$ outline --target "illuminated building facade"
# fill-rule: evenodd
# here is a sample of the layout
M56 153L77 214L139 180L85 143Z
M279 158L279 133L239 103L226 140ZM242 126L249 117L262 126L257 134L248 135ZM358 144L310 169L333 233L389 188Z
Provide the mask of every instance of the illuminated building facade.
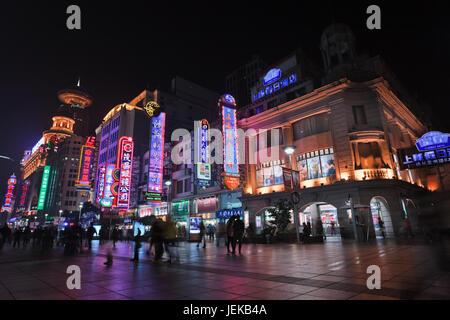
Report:
M331 225L335 226L342 238L352 238L362 230L353 228L353 218L368 227L370 238L379 235L378 219L384 220L387 237L398 235L406 219L410 220L413 229L417 228L417 211L414 203L427 189L432 191L437 175L427 175L422 172L400 169L396 150L413 146L416 140L427 132L427 126L423 123L416 107L412 108L409 101L397 94L395 83L379 57L364 59L357 56L354 47L354 39L350 30L341 24L326 29L322 37L321 48L326 72L319 87L311 87L314 81L304 80L302 72L298 73L294 83L303 83L307 86L303 94L297 97L284 92L278 97L273 85L286 77L288 89L291 74L272 70L284 70L279 64L270 67L268 73L260 78L261 83L266 82L266 87L271 85L269 101L262 105L260 99L240 110L239 128L261 130L249 137L249 143L256 143L258 152L265 154L275 154L280 156L264 159L260 155L254 164L247 163L250 158L248 144L246 151L245 180L242 199L244 210L248 212L250 221L260 233L265 223L270 220L266 210L274 206L279 199L290 199L290 193L286 192L282 168L289 168L299 172L300 199L297 211L300 223L311 221L315 235L321 227L328 231ZM283 150L288 145L296 150L289 157ZM258 135L268 130L277 130L267 134L267 138L260 140ZM264 92L256 86L251 93ZM353 205L353 210L349 204L349 198Z

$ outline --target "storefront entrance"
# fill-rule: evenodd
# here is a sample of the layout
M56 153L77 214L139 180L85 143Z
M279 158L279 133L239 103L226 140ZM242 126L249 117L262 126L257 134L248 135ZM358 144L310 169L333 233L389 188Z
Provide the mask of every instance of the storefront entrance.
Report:
M308 206L299 213L299 220L301 228L303 223L308 224L308 221L311 225L312 231L313 236L318 233L318 228L317 224L321 221L322 222L323 234L329 239L341 239L340 228L338 218L337 208L332 205L325 203L315 203Z
M385 199L381 197L377 196L372 198L370 202L370 206L375 232L377 238L390 238L394 237L393 226L389 209L388 205Z

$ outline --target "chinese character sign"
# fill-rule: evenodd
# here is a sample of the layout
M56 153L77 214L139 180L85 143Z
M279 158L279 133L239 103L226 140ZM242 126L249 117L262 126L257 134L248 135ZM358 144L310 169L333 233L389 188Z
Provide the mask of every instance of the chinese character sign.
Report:
M20 208L24 208L27 194L30 183L30 181L29 180L25 180L22 187L22 193L20 199L19 206Z
M91 141L88 137L87 145L82 146L79 166L77 184L79 187L90 188L91 186L90 178L91 168L92 163L94 159L94 148Z
M400 169L403 170L407 168L412 169L433 166L446 163L450 163L450 148L447 148L422 152L418 152L411 148L407 149L398 149L398 157L400 160Z
M106 166L102 165L99 168L98 172L97 187L97 198L96 200L98 204L100 204L103 197L105 186L106 170Z
M50 166L45 166L44 169L42 181L39 195L38 202L37 210L43 210L44 208L46 193L48 186L50 171Z
M237 123L236 118L236 110L227 106L223 105L222 107L223 129L223 134L224 146L223 150L224 154L224 172L227 174L239 174L238 162L237 147L237 131L236 127Z
M114 164L109 164L106 166L106 170L104 188L103 199L112 199L113 196L111 188L114 182L114 180L113 173L116 167L116 165Z
M164 144L165 122L165 113L160 113L159 117L153 117L152 120L150 147L149 162L149 171L148 192L157 192L162 193L163 171L163 160Z
M5 201L3 206L4 210L10 211L11 210L11 206L13 195L13 193L15 185L17 182L16 176L13 174L8 180L8 187L7 192L5 197Z
M130 200L131 183L132 179L132 173L133 151L134 145L133 141L131 137L122 137L119 141L119 146L120 150L119 155L117 166L119 167L120 171L119 185L117 195L116 205L120 208L129 208Z

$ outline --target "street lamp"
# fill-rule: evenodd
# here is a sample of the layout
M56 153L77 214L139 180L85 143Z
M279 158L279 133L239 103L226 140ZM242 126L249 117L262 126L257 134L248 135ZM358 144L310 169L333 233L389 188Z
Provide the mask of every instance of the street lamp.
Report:
M171 202L170 204L171 198L171 188L172 182L171 180L167 180L165 183L165 184L168 188L167 193L167 213L168 219L171 214Z
M81 210L83 206L83 205L82 201L79 205L80 210L79 211L79 222L81 225Z
M295 191L291 194L291 198L293 199L294 221L295 230L297 239L297 243L300 243L299 226L298 216L297 207L297 201L294 201L294 197L298 196L298 194L294 195L297 192ZM290 145L288 145L283 147L284 152L289 156L289 166L292 171L293 168L293 163L292 156L296 150L296 146Z
M60 238L60 229L61 217L63 210L59 210L59 214L58 227L58 241Z

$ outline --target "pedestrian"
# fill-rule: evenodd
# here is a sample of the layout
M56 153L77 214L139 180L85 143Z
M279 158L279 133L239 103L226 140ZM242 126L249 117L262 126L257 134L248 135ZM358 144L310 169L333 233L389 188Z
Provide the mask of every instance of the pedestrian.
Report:
M6 223L5 223L0 232L2 239L1 237L0 249L1 249L9 238L11 233L11 231Z
M254 224L252 223L250 223L246 231L247 235L248 242L251 242L256 245L256 240Z
M330 234L332 235L336 235L335 222L333 221L331 221L330 226L331 224Z
M133 259L130 259L130 261L138 262L139 260L139 250L141 247L141 240L142 242L141 232L139 228L137 234L134 238L134 244L135 242L134 251L134 255Z
M240 218L240 217L236 215L234 220L233 227L233 244L232 248L233 250L232 254L235 255L236 244L238 244L238 250L240 255L241 255L241 251L242 243L244 235L245 227L244 223Z
M162 257L164 252L163 243L163 229L164 231L163 221L159 219L156 219L153 224L152 227L152 241L155 247L155 255L153 261L154 262L158 262L160 261Z
M224 239L225 244L225 246L227 242L226 237L226 229L225 225L223 221L220 221L215 231L216 235L216 246L219 247L220 245L221 239Z
M30 240L31 234L31 230L28 225L24 230L23 233L22 238L23 236L23 246L25 249Z
M97 232L93 226L93 224L91 224L88 228L86 234L86 245L90 251L91 247L92 249L92 243L94 235L95 234L97 234Z
M232 244L233 240L233 223L235 218L233 215L227 222L226 226L227 242L227 255L229 255L231 251L230 250L230 244Z
M380 218L378 222L379 226L379 227L381 231L383 238L385 238L385 230L384 223Z
M203 221L201 221L199 226L200 232L200 238L198 243L197 244L197 248L203 241L203 248L206 248L206 234L205 236L206 229L204 224Z
M13 246L15 249L16 245L19 247L20 247L20 242L22 234L21 228L19 227L15 229L14 236L13 235L14 239Z
M118 226L115 226L112 232L113 245L114 249L116 247L116 243L119 239L119 231L117 227Z
M177 248L177 232L176 223L171 221L169 218L163 225L164 229L163 230L163 240L165 252L168 254L169 258L168 262L172 264L172 260L174 257L176 261L179 261L179 258ZM170 247L174 248L172 253L170 249Z

